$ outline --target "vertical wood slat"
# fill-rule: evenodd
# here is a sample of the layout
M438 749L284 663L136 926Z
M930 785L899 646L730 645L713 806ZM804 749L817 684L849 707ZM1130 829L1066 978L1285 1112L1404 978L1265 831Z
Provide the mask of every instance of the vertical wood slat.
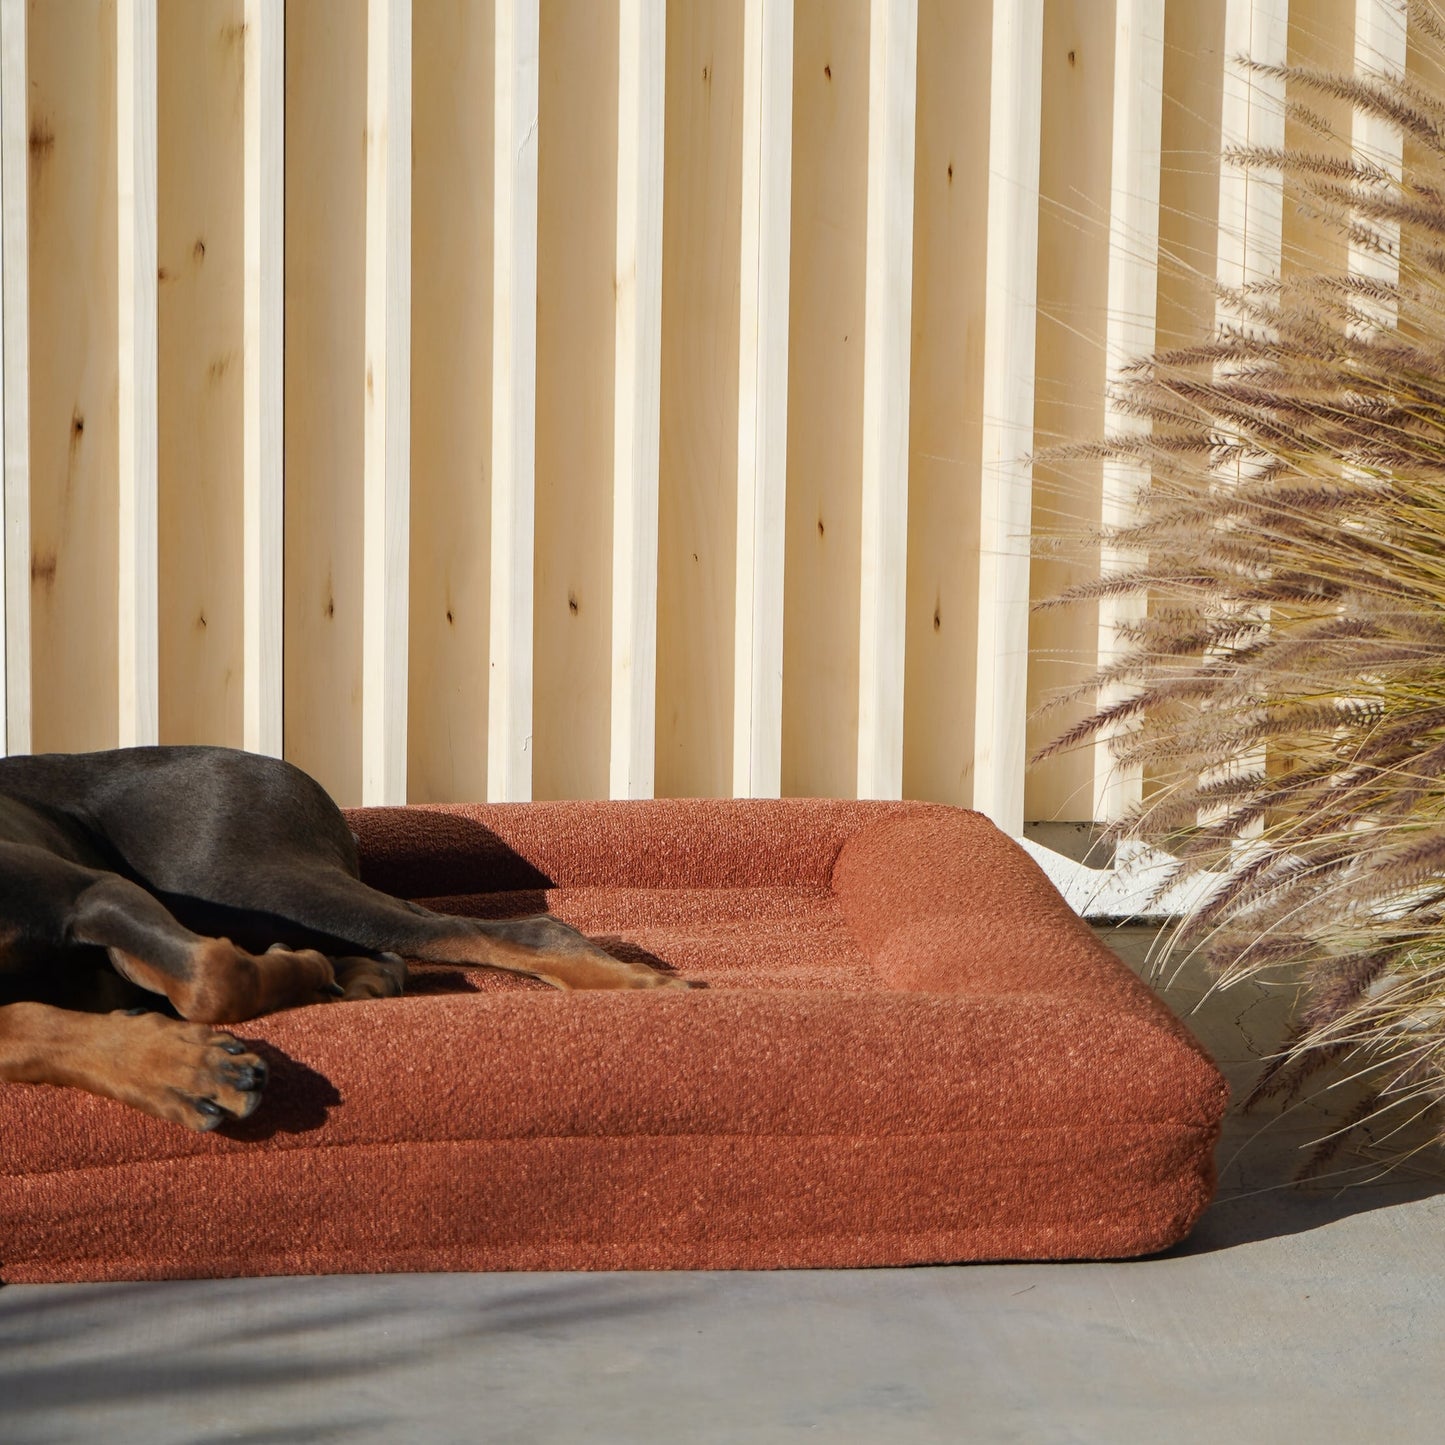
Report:
M364 404L362 794L363 804L398 804L406 802L410 419L411 206L411 0L368 0L368 61L365 301L366 394Z
M117 11L117 155L119 340L118 593L118 741L121 746L155 743L158 736L158 567L157 468L158 438L157 343L157 55L156 0L119 0Z
M738 450L733 730L733 791L735 796L777 797L781 784L783 615L792 144L793 0L746 0L744 11L743 108L738 417Z
M1380 72L1404 78L1408 54L1408 25L1400 0L1356 0L1354 31L1354 60L1356 73ZM1399 129L1380 118L1357 110L1352 117L1352 147L1398 180L1403 172L1403 141ZM1394 284L1399 280L1399 225L1369 222L1384 247L1367 246L1354 239L1349 243L1348 264L1350 273ZM1394 319L1388 310L1377 308L1376 319L1389 325Z
M619 23L616 285L612 657L609 791L614 798L650 797L653 793L655 768L659 446L660 440L662 251L666 0L620 0Z
M244 97L243 496L243 743L250 750L280 757L283 743L282 667L284 572L283 408L284 404L284 0L246 0Z
M782 686L781 791L788 796L852 796L857 792L865 313L868 252L870 7L866 0L797 0L794 7L792 164L790 250Z
M539 0L496 0L496 106L494 187L492 520L487 792L491 801L525 801L531 796L531 742L535 477L537 237L538 197Z
M242 744L244 740L244 626L245 134L246 30L244 0L157 0L157 452L159 741L169 744Z
M1049 453L1053 446L1096 439L1106 428L1107 353L1106 348L1116 44L1116 6L1045 3L1043 36L1037 258L1034 441L1030 483L1032 531L1043 535L1097 523L1102 507L1102 470L1099 462L1059 465ZM1032 754L1088 710L1086 703L1035 711L1087 677L1097 658L1099 622L1098 603L1092 601L1032 614L1029 620L1024 817L1029 820L1089 822L1093 819L1095 751L1082 747L1029 766ZM1030 565L1030 593L1034 603L1055 596L1094 570L1048 550L1034 552Z
M1221 119L1221 151L1247 146L1283 147L1285 127L1284 81L1244 71L1237 61L1242 55L1267 65L1282 65L1287 61L1289 0L1226 0L1224 39L1224 74ZM1222 288L1277 278L1280 273L1283 221L1283 188L1277 178L1255 171L1250 173L1225 161L1220 166L1219 234L1216 280ZM1227 307L1217 312L1218 320L1228 316Z
M898 798L902 796L904 684L915 141L917 93L917 0L873 0L870 18L870 48L867 241L863 399L858 756L857 797Z
M476 800L486 796L486 746L491 432L493 135L494 24L491 6L459 3L413 6L413 245L409 692L407 789L410 802Z
M1043 19L1043 0L994 0L989 141L989 173L980 537L979 622L973 805L1011 835L1022 833L1029 606L1031 488L1026 457L1031 448L1034 405L1035 312Z
M3 580L0 593L0 653L3 662L4 724L0 731L0 750L11 754L31 751L30 625L31 550L30 533L29 360L27 41L26 0L0 0L0 272L0 315L3 319L3 338L0 342L0 423L3 466Z
M285 755L316 778L341 805L354 806L361 802L364 405L366 156L361 142L367 123L367 0L322 5L290 4L286 6L285 265L285 496L283 689Z
M739 375L740 210L744 14L734 0L669 0L665 90L662 363L659 487L656 792L665 796L716 796L731 793L736 564L737 390Z
M1277 177L1240 168L1228 161L1229 150L1242 147L1282 147L1285 139L1285 82L1281 79L1244 71L1237 59L1243 55L1266 65L1285 65L1289 51L1288 0L1226 0L1224 32L1224 71L1221 102L1219 195L1216 282L1221 291L1280 278L1283 263L1284 187ZM1266 768L1268 751L1262 746L1206 778L1225 777L1236 771ZM1216 327L1238 323L1222 293L1216 304ZM1212 819L1215 810L1201 810L1201 819Z
M1154 350L1158 278L1159 211L1164 53L1164 0L1116 0L1109 269L1105 347L1109 374ZM1120 818L1142 798L1142 771L1120 769L1110 753L1106 736L1095 745L1093 820L1109 822ZM1122 525L1132 518L1132 497L1146 476L1137 466L1115 459L1103 463L1101 521L1105 528ZM1119 628L1146 611L1143 598L1102 598L1099 603L1099 659L1101 666L1120 651ZM1111 400L1107 405L1107 430L1114 435L1137 429L1140 423ZM1132 560L1107 547L1099 560L1103 573L1120 570ZM1100 706L1113 699L1101 696Z
M585 0L547 0L540 13L536 348L533 546L530 582L533 599L530 777L532 799L605 798L610 788L611 759L613 539L618 283L615 250L618 227L618 75L620 16L618 6Z

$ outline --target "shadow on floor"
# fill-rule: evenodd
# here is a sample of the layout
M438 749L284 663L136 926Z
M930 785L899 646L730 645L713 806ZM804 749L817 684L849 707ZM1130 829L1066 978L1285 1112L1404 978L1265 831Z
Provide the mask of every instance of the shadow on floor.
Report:
M501 1339L546 1341L588 1327L625 1329L630 1316L650 1314L697 1292L682 1278L640 1296L618 1277L553 1275L533 1280L520 1276L481 1303L467 1290L449 1290L444 1277L418 1292L405 1277L376 1276L360 1299L356 1281L345 1278L293 1281L250 1279L43 1287L0 1291L0 1436L7 1442L74 1441L78 1419L152 1408L160 1401L175 1421L197 1410L192 1440L267 1442L348 1438L360 1424L384 1434L387 1423L366 1385L379 1369L394 1373L422 1363L443 1344L452 1351ZM305 1418L312 1395L323 1384L330 1397L326 1418ZM356 1420L334 1411L338 1387L343 1397L356 1393ZM256 1402L268 1401L286 1423L256 1420ZM239 1434L227 1404L247 1415L251 1429ZM394 1439L406 1438L400 1419Z
M1439 1197L1445 1213L1445 1182L1421 1180L1386 1181L1375 1184L1344 1185L1325 1192L1317 1186L1285 1184L1251 1193L1216 1199L1187 1240L1167 1253L1172 1257L1211 1253L1319 1229L1355 1216Z
M1316 1230L1354 1216L1441 1196L1445 1213L1445 1154L1428 1119L1420 1119L1393 1139L1394 1161L1345 1148L1323 1177L1295 1182L1316 1146L1349 1114L1359 1095L1322 1090L1290 1105L1268 1101L1246 1116L1232 1104L1217 1153L1220 1176L1217 1198L1189 1238L1164 1257L1204 1254ZM1100 923L1093 928L1097 936L1155 989L1218 1061L1236 1101L1248 1094L1262 1064L1284 1034L1289 1017L1288 993L1249 982L1226 991L1215 987L1198 962L1187 958L1161 970L1157 963L1161 929L1147 925Z

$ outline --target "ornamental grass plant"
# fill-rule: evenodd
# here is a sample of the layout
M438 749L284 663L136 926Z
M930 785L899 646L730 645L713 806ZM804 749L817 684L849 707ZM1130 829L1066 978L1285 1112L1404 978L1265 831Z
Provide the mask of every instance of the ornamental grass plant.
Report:
M1148 610L1121 626L1118 652L1065 701L1093 708L1039 755L1107 738L1120 766L1144 770L1144 798L1111 831L1159 847L1179 862L1164 886L1205 870L1223 879L1181 924L1171 946L1199 951L1224 985L1249 976L1297 988L1293 1025L1245 1103L1352 1081L1355 1101L1306 1167L1318 1172L1355 1128L1384 1144L1445 1101L1445 90L1417 78L1445 71L1445 19L1436 4L1408 0L1412 44L1435 53L1409 77L1250 66L1286 84L1296 114L1320 145L1227 152L1226 162L1274 176L1352 251L1355 264L1222 291L1215 335L1137 362L1117 380L1117 403L1139 430L1051 452L1050 461L1119 459L1147 473L1131 523L1090 537L1114 558L1131 558L1054 600L1144 596ZM1403 175L1355 149L1309 103L1384 121L1405 143Z

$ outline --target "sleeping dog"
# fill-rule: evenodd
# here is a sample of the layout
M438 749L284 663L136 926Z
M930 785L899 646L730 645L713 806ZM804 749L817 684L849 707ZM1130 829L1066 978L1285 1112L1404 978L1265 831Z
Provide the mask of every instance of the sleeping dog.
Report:
M689 987L688 982L606 954L566 924L546 916L492 922L445 916L378 892L359 882L356 840L336 806L317 782L287 762L221 747L150 747L84 754L0 758L0 1081L63 1084L113 1098L198 1131L249 1115L259 1103L267 1074L263 1061L218 1026L313 1002L398 995L406 981L403 957L491 967L527 974L564 989ZM161 996L178 1017L131 1005L147 993Z

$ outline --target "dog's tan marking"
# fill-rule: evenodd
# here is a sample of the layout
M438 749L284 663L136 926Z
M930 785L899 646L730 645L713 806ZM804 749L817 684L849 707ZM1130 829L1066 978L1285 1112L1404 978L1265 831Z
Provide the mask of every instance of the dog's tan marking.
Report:
M315 950L291 950L278 947L260 955L249 954L223 938L200 938L191 950L183 974L177 976L117 947L108 951L117 970L142 987L165 996L184 1018L203 1023L236 1023L281 1009L318 1002L337 995L331 961Z
M563 990L692 988L690 981L663 973L642 963L619 960L604 952L579 932L555 918L541 916L507 922L486 933L460 933L430 941L418 948L417 957L434 962L469 963L530 975Z
M259 1103L266 1075L266 1064L231 1036L202 1024L179 1021L151 1013L84 1014L32 1002L0 1006L0 1081L69 1086L114 1099L193 1130L207 1131L230 1118L246 1118Z
M342 1000L369 999L399 997L404 991L406 968L404 960L395 955L384 955L378 958L348 957L331 959L336 985L341 989Z

